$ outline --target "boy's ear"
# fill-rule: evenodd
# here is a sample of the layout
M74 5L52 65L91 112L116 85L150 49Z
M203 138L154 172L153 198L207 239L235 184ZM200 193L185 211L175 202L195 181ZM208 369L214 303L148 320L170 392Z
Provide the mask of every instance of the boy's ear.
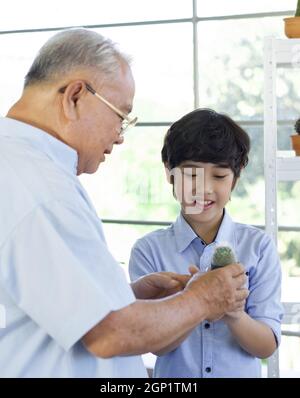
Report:
M170 171L169 165L166 163L164 163L165 172L167 180L169 184L173 184L173 179L171 174Z
M231 190L232 192L234 190L239 180L239 177L234 177Z

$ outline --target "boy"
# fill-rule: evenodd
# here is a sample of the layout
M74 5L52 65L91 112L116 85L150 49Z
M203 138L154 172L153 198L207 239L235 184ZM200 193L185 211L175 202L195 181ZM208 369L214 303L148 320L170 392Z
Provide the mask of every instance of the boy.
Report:
M173 193L176 199L180 200L181 212L175 222L170 227L152 232L136 242L131 254L129 269L132 280L150 272L171 271L180 273L195 272L194 264L203 272L210 270L212 254L215 246L223 242L229 243L235 252L238 261L242 263L248 276L248 288L250 293L244 310L226 314L223 318L215 322L203 322L174 344L154 354L158 355L154 371L154 377L260 377L261 371L260 358L269 357L276 349L280 342L280 323L282 316L282 309L280 301L281 275L280 265L276 249L271 239L262 231L249 225L235 223L226 212L225 208L242 170L247 165L250 141L246 132L227 116L208 109L197 109L183 117L172 125L166 134L162 151L162 160L166 168L169 181L173 186ZM202 180L202 191L196 188Z

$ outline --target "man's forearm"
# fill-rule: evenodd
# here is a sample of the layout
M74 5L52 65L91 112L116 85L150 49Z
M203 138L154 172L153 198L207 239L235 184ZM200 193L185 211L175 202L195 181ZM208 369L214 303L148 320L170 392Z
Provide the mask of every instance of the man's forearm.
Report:
M276 349L276 340L272 330L266 325L259 321L252 319L247 313L243 312L241 316L235 319L226 315L224 319L234 337L242 348L250 354L259 358L266 358L273 354Z
M170 344L162 348L161 350L153 352L154 355L161 356L173 351L187 338L194 328L192 328L192 329L185 333L179 338Z
M121 355L131 355L158 351L172 344L205 319L212 320L220 319L226 313L232 312L245 305L245 300L248 295L248 291L242 288L245 281L244 269L237 263L214 271L209 272L204 275L196 274L190 279L183 291L162 299L152 300L139 300L124 308L110 313L84 336L82 340L87 349L94 355L106 358ZM150 285L150 290L153 291L153 285Z
M138 300L132 304L120 310L111 313L83 338L83 341L88 350L97 356L106 358L115 356L126 355L135 355L150 352L156 352L171 344L193 328L206 318L206 309L204 304L199 306L199 299L197 299L189 292L182 292L168 298L157 300Z

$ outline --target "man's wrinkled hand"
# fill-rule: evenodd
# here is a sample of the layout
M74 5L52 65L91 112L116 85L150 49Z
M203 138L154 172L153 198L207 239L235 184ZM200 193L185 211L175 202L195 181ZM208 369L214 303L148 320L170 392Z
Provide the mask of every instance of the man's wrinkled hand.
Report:
M192 275L187 275L170 272L158 272L156 273L152 273L141 277L132 283L131 286L135 295L137 299L157 299L169 296L183 290L190 279L191 279Z
M198 298L200 307L201 305L207 314L206 319L211 321L219 319L227 313L236 312L240 311L245 306L245 301L249 293L247 289L243 288L246 281L246 278L242 264L233 264L203 274L199 273L195 273L187 284L186 290L189 291Z

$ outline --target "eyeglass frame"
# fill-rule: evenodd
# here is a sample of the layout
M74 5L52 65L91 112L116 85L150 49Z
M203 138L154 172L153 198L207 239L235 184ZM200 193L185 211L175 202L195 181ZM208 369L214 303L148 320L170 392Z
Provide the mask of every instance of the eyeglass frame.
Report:
M112 104L102 96L94 89L88 83L84 83L87 90L105 104L120 117L123 119L122 124L125 120L127 123L126 127L121 126L120 134L118 135L123 136L126 131L130 128L135 126L138 120L138 117L131 118L115 106ZM61 88L59 90L60 93L64 93L66 86Z

